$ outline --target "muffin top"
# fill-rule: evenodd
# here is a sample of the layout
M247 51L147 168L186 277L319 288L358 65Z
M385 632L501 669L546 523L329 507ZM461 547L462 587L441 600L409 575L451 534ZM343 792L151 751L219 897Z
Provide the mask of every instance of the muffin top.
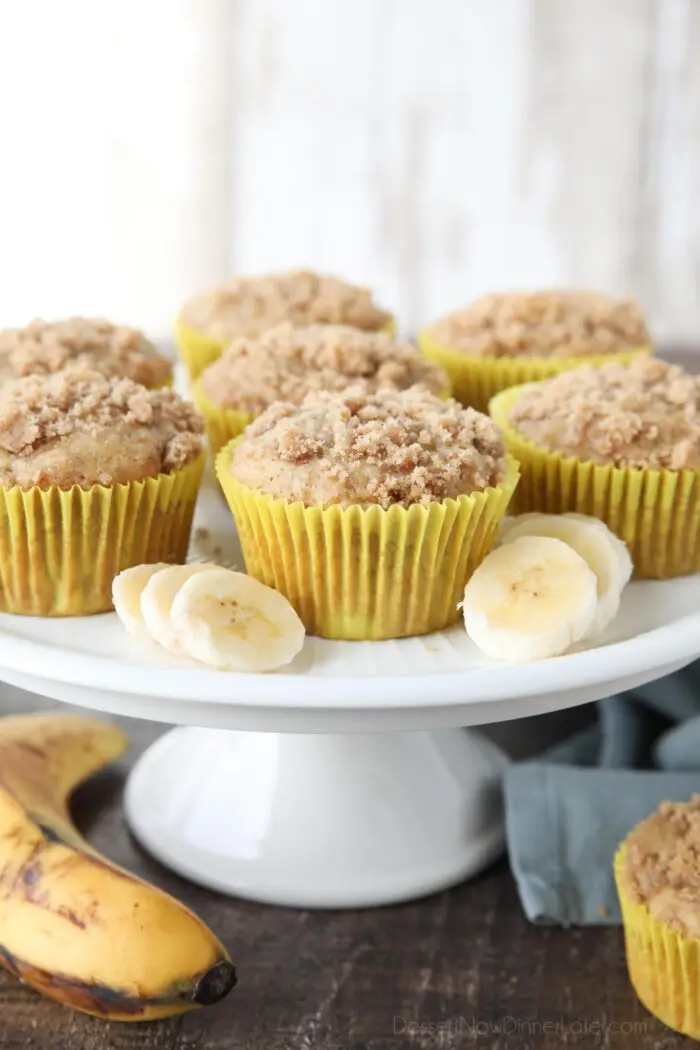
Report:
M599 368L584 366L528 387L510 409L509 422L527 439L538 445L565 455L619 467L683 469L700 467L700 377L689 375L682 368L641 355L627 366L612 361Z
M426 361L415 347L407 343L394 341L387 333L361 331L350 326L330 325L293 326L287 323L268 331L255 340L241 339L234 341L221 357L202 374L201 383L204 394L220 406L257 414L275 401L287 401L298 405L309 392L316 390L339 391L358 385L369 391L387 387L403 389L420 383L436 395L449 389L449 379L442 369Z
M74 366L100 373L108 377L125 377L149 387L158 387L169 381L172 375L172 365L138 329L117 325L103 319L75 317L50 323L40 320L34 320L23 328L0 331L0 381L36 374L51 374Z
M247 276L239 277L191 299L184 305L181 316L183 323L215 338L228 341L241 336L253 338L285 320L298 325L319 324L342 324L369 331L381 330L391 319L391 315L374 305L371 290L342 281L336 277L310 271L300 270L262 276Z
M430 335L440 345L477 356L506 357L518 356L559 357L606 354L640 348L651 341L642 310L633 299L609 297L595 291L561 290L502 293L484 296L462 310L452 313L429 328Z
M627 837L624 875L627 891L635 902L644 904L652 915L672 928L694 936L700 936L700 795L695 794L688 802L665 802Z
M309 505L409 506L466 495L499 483L505 475L505 448L500 432L489 418L452 400L442 401L418 386L404 391L386 390L371 393L355 387L343 393L310 393L300 406L279 402L272 405L247 428L232 457L231 474L246 485L271 496Z
M54 485L64 488L126 482L177 470L202 454L202 421L195 408L169 389L150 390L127 379L109 379L98 373L68 371L46 376L32 376L7 382L0 391L0 485L47 488Z

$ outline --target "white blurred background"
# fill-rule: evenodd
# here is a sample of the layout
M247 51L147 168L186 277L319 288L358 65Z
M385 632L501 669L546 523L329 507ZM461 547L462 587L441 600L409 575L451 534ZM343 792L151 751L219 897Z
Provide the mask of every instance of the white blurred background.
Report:
M113 0L0 0L0 325L94 311L142 325L157 337L168 336L172 316L183 297L236 271L256 272L303 263L371 284L408 330L488 289L576 282L640 296L660 338L686 342L700 338L700 0Z

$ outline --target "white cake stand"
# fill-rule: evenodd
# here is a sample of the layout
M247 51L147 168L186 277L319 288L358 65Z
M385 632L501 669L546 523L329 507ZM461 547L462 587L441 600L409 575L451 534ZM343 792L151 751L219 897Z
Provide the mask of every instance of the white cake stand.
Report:
M285 673L246 676L209 671L129 638L113 614L82 619L46 620L0 615L0 678L13 685L86 708L198 728L178 728L162 737L141 757L129 779L126 794L127 820L140 842L165 865L208 888L264 902L301 907L349 907L379 905L414 898L461 881L487 864L502 848L503 830L499 785L506 759L478 734L457 729L575 706L659 678L700 656L700 580L699 576L668 582L637 582L628 587L619 617L597 648L526 666L496 665L479 654L460 626L439 635L384 643L343 643L309 639L303 653ZM196 524L209 532L195 537L193 556L236 562L232 518L211 482L203 491Z

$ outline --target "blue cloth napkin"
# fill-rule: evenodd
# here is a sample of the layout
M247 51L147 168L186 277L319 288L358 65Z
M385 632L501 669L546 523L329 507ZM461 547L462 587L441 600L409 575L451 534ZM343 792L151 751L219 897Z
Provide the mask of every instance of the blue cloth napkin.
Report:
M506 825L510 861L526 916L533 922L569 925L607 925L621 922L612 872L613 857L619 843L635 825L651 813L664 799L685 800L700 789L700 660L680 672L625 694L610 697L597 704L597 723L532 761L512 766L505 778Z

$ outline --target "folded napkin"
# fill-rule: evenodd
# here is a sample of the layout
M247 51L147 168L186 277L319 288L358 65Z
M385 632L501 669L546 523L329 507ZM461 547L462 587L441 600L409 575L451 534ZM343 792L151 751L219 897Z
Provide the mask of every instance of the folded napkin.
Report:
M568 925L618 924L621 920L612 872L613 857L619 843L635 825L647 816L665 799L685 800L700 789L700 660L680 672L630 692L605 699L597 704L597 723L530 762L514 765L507 773L505 783L507 839L511 865L525 912L532 922Z

